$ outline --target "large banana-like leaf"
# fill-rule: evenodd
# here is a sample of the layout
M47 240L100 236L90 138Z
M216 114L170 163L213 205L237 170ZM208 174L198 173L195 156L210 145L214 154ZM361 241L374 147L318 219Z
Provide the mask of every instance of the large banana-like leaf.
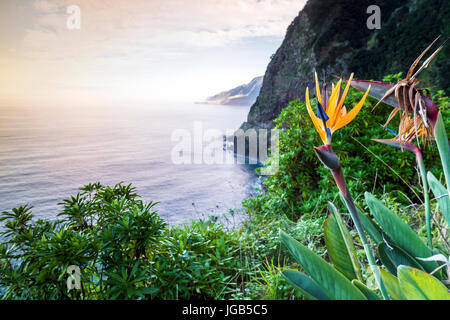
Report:
M435 277L423 271L407 266L400 266L398 269L398 280L403 291L408 300L450 300L450 294L444 284L443 284Z
M404 250L393 244L388 244L382 241L377 247L378 254L381 261L391 274L397 277L397 268L401 265L405 265L417 268L423 270L423 268L417 260L412 257L406 252Z
M433 253L407 224L387 208L377 199L371 193L365 192L365 199L375 219L394 244L405 251L414 258L427 258L433 255ZM437 264L433 262L420 261L419 263L423 266L426 271L431 272L437 267Z
M356 279L354 279L353 281L352 279L352 284L356 286L366 297L369 300L381 300L379 296L373 291L360 281Z
M384 240L383 237L381 230L379 228L366 213L362 212L358 210L361 222L363 226L365 231L369 236L375 244L382 242Z
M331 300L325 293L317 284L316 282L306 275L298 271L294 270L286 270L282 272L282 273L285 278L291 283L297 287L308 299L313 300Z
M434 195L437 199L440 209L447 222L447 223L450 227L450 200L447 189L437 180L437 178L430 172L427 173L427 178L431 189L432 189Z
M331 202L328 209L332 212L327 217L324 223L324 237L328 255L335 268L350 280L357 279L361 279L359 272L359 262L357 261L355 249L351 237L340 216L335 206Z
M366 300L366 297L343 275L316 254L304 246L284 232L280 230L280 236L282 241L288 248L290 252L299 264L325 293L329 298L336 300Z
M375 244L376 244L383 241L383 237L381 229L378 227L368 215L357 208L358 213L360 217L361 222L365 231ZM341 199L344 205L346 205L346 201L342 195L343 194L339 193Z
M381 277L388 293L392 299L397 300L405 300L407 299L403 292L403 290L400 286L400 284L397 278L390 273L385 270L381 269L380 268Z
M435 139L437 144L443 167L444 174L446 179L447 189L448 194L450 194L450 148L445 126L442 116L441 112L439 112L434 130Z

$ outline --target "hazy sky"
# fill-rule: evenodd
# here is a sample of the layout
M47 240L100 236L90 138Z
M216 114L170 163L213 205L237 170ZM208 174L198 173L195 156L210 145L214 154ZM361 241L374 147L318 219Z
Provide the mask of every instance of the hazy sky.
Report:
M66 0L0 0L0 102L14 104L65 104L80 103L167 100L194 101L246 82L264 73L270 57L280 45L289 24L303 7L307 0ZM81 11L81 29L71 30L67 27L68 5L77 5Z

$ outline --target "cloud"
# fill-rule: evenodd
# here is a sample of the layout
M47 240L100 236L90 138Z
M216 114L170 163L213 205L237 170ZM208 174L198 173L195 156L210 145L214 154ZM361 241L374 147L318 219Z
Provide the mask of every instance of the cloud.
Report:
M140 49L147 47L149 52L165 54L192 48L204 48L226 46L246 38L274 36L282 37L285 33L286 28L302 7L305 1L279 0L189 0L162 0L158 1L138 0L97 1L87 0L41 0L33 2L32 7L38 17L33 29L29 29L23 43L23 47L28 54L44 58L45 55L59 57L64 53L68 59L79 57L80 49L88 56L94 51L110 52L113 48L132 48ZM66 26L67 15L66 8L73 3L81 8L81 31L69 31Z
M56 94L54 88L63 86L68 93L72 87L76 95L84 95L86 86L112 88L109 93L105 88L102 95L114 94L127 90L134 95L137 89L142 96L148 95L148 87L154 88L155 94L166 95L176 81L188 95L199 94L200 90L208 90L212 93L226 88L234 82L244 82L262 73L272 51L267 53L267 47L262 48L263 52L257 59L254 45L247 56L241 57L239 50L256 39L275 38L281 42L288 26L304 5L307 0L94 0L38 0L22 2L15 0L0 0L0 22L7 23L8 34L0 44L0 67L4 66L15 75L15 82L10 81L12 75L0 74L0 83L20 94L25 91L31 96L44 93L50 99ZM67 29L68 5L78 5L81 11L81 30L71 30ZM228 65L217 63L216 56L228 61ZM211 80L213 76L216 85L213 89ZM222 52L227 52L226 58Z

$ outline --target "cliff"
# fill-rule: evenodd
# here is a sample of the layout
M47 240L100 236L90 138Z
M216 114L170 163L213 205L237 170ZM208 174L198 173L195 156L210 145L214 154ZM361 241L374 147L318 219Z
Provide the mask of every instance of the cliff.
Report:
M313 73L316 69L321 80L330 80L330 74L347 75L355 71L355 77L360 79L365 78L379 79L387 74L403 71L403 75L415 59L429 43L442 33L444 39L450 35L450 2L445 0L377 0L361 0L357 1L343 0L309 0L304 8L288 27L284 41L271 60L267 68L259 96L249 112L247 121L240 127L246 129L250 127L269 128L273 126L272 121L291 100L303 99L306 87L313 87ZM429 69L423 72L424 86L432 79L436 86L450 93L450 51L448 45L432 63ZM366 23L369 16L366 9L371 5L378 5L381 9L381 29L369 30Z
M195 102L198 103L205 104L228 105L235 105L248 106L252 105L255 101L260 91L262 84L263 77L261 76L255 78L248 83L237 87L227 91L222 92L213 96L209 97L203 102Z

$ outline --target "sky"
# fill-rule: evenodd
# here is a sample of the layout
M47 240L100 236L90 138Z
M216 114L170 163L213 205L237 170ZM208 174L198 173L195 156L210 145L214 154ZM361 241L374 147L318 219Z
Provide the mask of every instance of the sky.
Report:
M280 45L289 25L303 7L307 0L91 0L0 0L0 103L15 105L58 105L160 101L197 101L219 92L250 81L254 77L263 75L272 55ZM74 5L80 9L79 17L67 8Z

